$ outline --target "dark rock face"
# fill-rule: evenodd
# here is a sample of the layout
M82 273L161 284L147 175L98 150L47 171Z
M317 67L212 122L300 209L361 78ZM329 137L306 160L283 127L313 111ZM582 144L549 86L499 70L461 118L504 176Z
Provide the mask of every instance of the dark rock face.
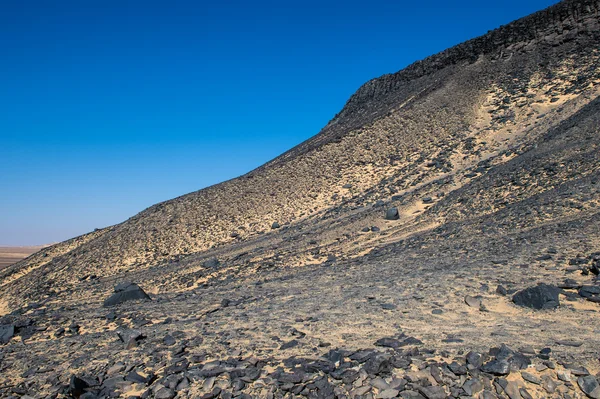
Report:
M385 219L388 220L397 220L400 218L398 208L394 207L389 209L386 212Z
M560 291L557 287L544 284L539 285L534 287L530 287L517 293L513 296L513 302L519 306L531 308L537 310L553 309L558 307L560 304L558 294L559 296Z
M104 307L114 306L121 303L128 301L135 300L150 300L150 298L137 284L128 282L129 283L122 283L118 284L115 288L115 293L108 298L104 302Z
M14 325L3 325L1 326L0 327L0 343L5 344L9 342L10 340L14 335L15 331Z

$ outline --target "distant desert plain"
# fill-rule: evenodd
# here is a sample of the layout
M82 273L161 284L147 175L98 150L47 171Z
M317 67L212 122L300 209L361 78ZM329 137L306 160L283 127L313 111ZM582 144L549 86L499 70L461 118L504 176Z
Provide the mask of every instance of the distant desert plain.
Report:
M45 246L31 246L9 247L4 247L0 246L0 269L17 262L42 249Z

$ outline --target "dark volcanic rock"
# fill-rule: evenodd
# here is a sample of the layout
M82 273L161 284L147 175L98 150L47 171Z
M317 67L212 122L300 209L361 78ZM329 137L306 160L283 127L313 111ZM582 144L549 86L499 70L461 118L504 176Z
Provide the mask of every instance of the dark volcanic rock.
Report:
M15 331L14 325L3 325L1 326L0 327L0 343L5 344L9 342L10 340L14 335Z
M584 285L579 290L579 294L581 297L588 298L598 295L600 295L600 286Z
M69 392L74 398L78 398L85 393L85 389L89 387L89 384L85 381L74 375L72 375L70 379L69 386Z
M135 300L150 300L150 298L137 284L133 283L119 283L115 288L115 293L108 298L104 302L104 307L114 306L121 303L128 301Z
M600 399L600 386L598 382L594 376L589 375L587 376L583 376L578 378L578 384L582 391L592 399Z
M512 299L515 304L519 306L526 307L538 310L557 308L560 304L558 294L559 296L560 291L557 287L545 284L541 284L534 287L530 287L515 294Z
M387 210L385 217L386 220L397 220L400 218L398 208L394 207Z
M510 371L510 367L509 363L505 360L499 360L495 359L485 364L481 368L481 370L487 373L495 375L507 375Z
M217 267L220 265L220 261L216 258L213 257L203 262L202 266L206 268L212 269Z

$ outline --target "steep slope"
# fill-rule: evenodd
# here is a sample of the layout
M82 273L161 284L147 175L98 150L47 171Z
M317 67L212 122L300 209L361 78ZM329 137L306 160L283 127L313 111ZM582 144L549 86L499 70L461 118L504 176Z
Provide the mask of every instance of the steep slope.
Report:
M109 276L145 269L163 262L225 245L259 239L263 234L277 236L270 232L272 222L297 227L334 211L339 219L354 208L401 194L406 195L435 180L452 176L454 190L467 183L488 158L498 165L518 155L520 146L533 142L546 130L575 112L596 96L600 77L598 41L599 36L598 1L567 1L416 63L397 73L372 80L359 89L343 109L318 135L247 175L151 207L123 223L68 244L63 251L47 252L44 261L27 260L3 273L1 279L10 282L27 273L30 281L48 277L51 285L66 286L84 275ZM25 293L27 282L17 282L6 291Z

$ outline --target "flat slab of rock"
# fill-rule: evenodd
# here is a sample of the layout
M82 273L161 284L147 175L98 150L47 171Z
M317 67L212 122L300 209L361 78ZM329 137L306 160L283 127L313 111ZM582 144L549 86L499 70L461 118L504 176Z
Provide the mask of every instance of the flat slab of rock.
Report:
M150 298L138 285L134 283L127 282L125 283L121 283L116 286L114 294L112 295L104 301L104 307L114 306L121 303L128 301L135 300L150 300Z
M516 305L533 309L538 310L555 309L560 305L559 298L560 289L554 286L545 284L541 284L534 287L530 287L515 294L512 299Z

